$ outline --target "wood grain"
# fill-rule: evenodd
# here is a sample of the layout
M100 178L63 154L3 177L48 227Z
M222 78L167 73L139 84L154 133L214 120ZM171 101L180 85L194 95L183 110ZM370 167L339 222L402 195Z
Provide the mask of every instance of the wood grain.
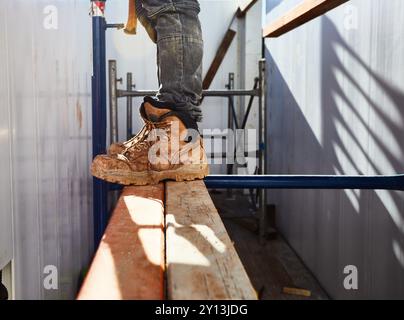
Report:
M305 0L297 6L287 13L271 23L264 28L263 33L263 37L277 37L286 33L306 23L348 1L350 0Z
M237 254L218 213L211 199L203 181L193 181L191 182L166 182L166 248L167 290L168 298L173 300L184 299L190 300L245 299L257 300L257 295Z
M155 300L164 298L164 221L164 184L152 186L127 187L123 190L95 256L83 285L78 296L78 300L97 300L104 299L108 300L151 299Z

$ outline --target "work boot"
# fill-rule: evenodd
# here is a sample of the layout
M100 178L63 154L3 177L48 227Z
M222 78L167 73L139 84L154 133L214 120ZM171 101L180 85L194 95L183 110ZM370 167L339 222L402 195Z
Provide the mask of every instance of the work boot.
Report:
M109 155L100 155L95 158L90 169L94 177L107 181L127 185L141 185L156 184L163 180L172 180L181 181L201 179L208 175L209 171L207 160L201 137L197 132L185 124L190 119L168 109L153 106L150 102L145 102L141 108L141 114L146 125L130 144L119 146L120 152L112 153L118 150L114 146Z
M143 118L144 125L142 129L139 132L139 133L134 136L130 139L124 142L112 143L109 147L107 151L107 154L112 156L113 155L121 154L122 153L129 148L130 148L143 139L146 134L150 131L150 124L149 127L146 123L147 121Z
M134 136L130 139L126 141L122 142L112 143L107 150L107 154L109 155L113 155L122 154L126 150L130 148L134 147L135 144L147 138L148 133L153 129L151 125L150 126L150 121L148 121L147 116L144 111L143 105L140 109L140 114L141 118L143 121L144 125L140 131ZM162 109L166 112L171 110L165 109Z

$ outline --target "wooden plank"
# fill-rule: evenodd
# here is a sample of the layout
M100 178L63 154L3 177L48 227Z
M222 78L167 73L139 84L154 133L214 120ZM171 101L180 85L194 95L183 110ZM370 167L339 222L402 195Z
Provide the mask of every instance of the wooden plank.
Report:
M305 0L297 6L287 13L265 27L263 31L263 37L277 37L286 33L306 23L348 1L350 0Z
M164 221L164 184L154 186L126 187L120 197L82 287L78 296L79 300L92 300L105 299L109 300L122 299L151 299L155 300L164 298Z
M190 182L166 182L166 248L167 290L168 298L173 300L184 299L190 300L245 299L253 300L257 299L256 293L238 256L205 186L203 181L194 181Z
M211 84L219 69L223 61L225 56L229 49L235 37L236 33L236 25L235 27L236 18L243 18L252 7L256 4L258 0L246 0L243 4L239 6L234 17L233 18L229 27L225 34L213 60L204 78L203 83L203 89L205 90L209 89Z
M203 90L208 90L223 61L225 56L233 41L236 34L236 32L232 26L233 22L229 28L226 32L218 49L214 59L211 64L204 78L203 83Z

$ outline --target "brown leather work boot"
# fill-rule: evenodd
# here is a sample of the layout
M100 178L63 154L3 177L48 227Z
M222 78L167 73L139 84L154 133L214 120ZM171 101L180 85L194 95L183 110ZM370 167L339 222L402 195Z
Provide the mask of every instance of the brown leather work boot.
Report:
M109 155L115 155L123 153L125 150L133 146L137 143L143 139L144 135L148 135L147 134L150 130L150 125L148 129L147 121L148 122L147 120L143 118L144 123L145 123L142 129L134 136L130 139L124 142L112 143L109 147L107 151L108 156Z
M115 155L123 153L126 150L133 147L134 145L148 137L147 136L148 134L153 128L153 127L148 120L144 110L144 107L140 107L140 115L144 123L144 125L142 129L134 136L130 139L126 141L122 142L112 143L107 150L107 154L110 155ZM167 109L162 109L166 111L164 112L171 111Z
M139 185L156 184L163 180L173 180L180 181L201 179L208 175L209 171L207 160L202 140L197 131L187 129L184 123L175 112L168 109L158 108L146 101L141 108L141 114L145 122L145 126L137 136L127 145L122 144L123 149L120 145L120 152L107 155L100 155L95 158L90 169L94 177L107 181L127 185ZM190 142L186 142L189 135L192 138Z

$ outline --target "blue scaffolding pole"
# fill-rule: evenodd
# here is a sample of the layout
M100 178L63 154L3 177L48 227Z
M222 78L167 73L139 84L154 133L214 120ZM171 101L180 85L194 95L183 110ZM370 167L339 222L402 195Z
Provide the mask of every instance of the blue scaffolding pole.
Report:
M255 188L268 189L351 189L374 190L399 190L404 191L404 175L381 176L346 176L324 175L236 175L213 175L205 178L205 183L208 188L214 188L251 189Z
M93 54L92 98L92 127L93 157L105 153L106 149L107 110L106 99L106 54L105 39L106 23L104 15L105 1L91 1L92 28ZM97 247L107 224L108 218L108 184L96 178L93 178L93 201L94 245Z

